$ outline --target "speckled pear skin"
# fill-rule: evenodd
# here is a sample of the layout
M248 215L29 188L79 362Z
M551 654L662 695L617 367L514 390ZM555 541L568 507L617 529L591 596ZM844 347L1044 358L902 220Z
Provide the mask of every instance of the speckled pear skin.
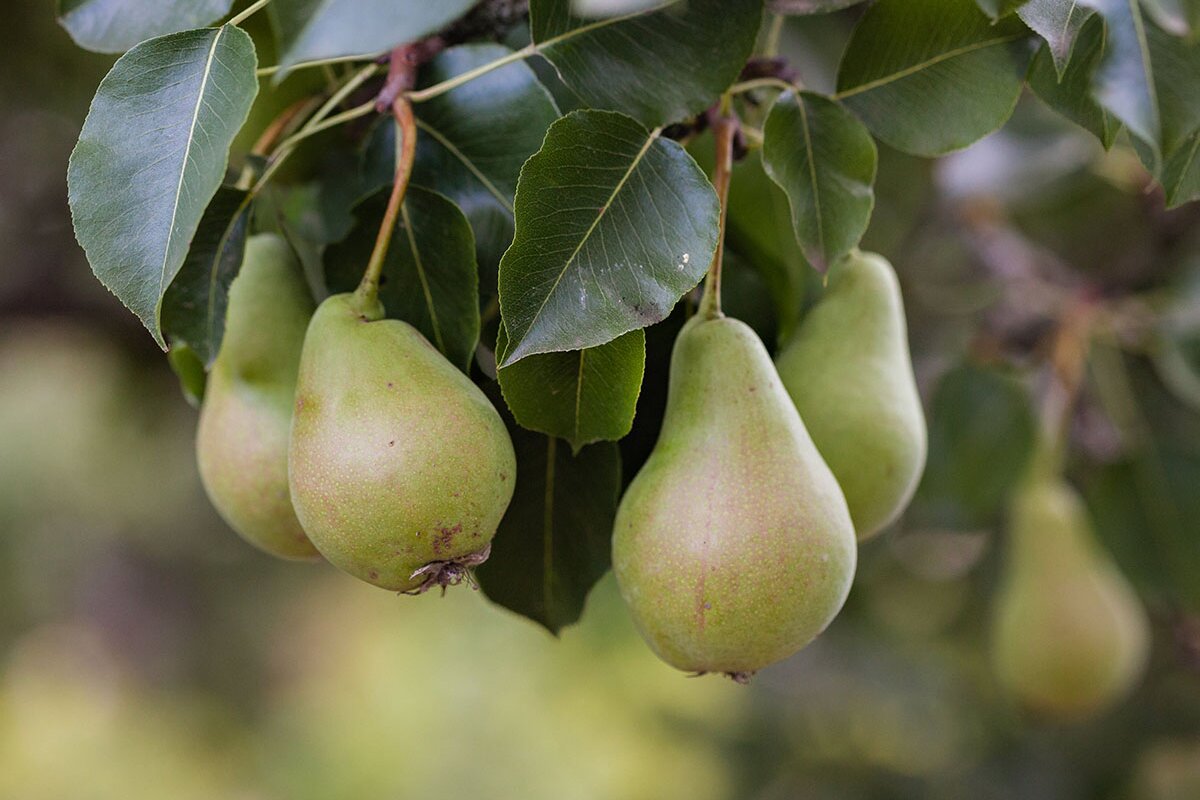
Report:
M926 424L913 373L900 288L893 267L880 256L854 252L830 268L826 291L777 358L778 371L817 447L842 487L860 540L869 539L896 520L909 503L923 473L927 451Z
M270 554L287 559L315 559L319 555L305 534L293 509L288 488L287 453L295 386L304 336L314 305L299 266L285 240L266 233L249 239L242 268L230 287L225 331L220 352L213 364L200 416L196 445L200 475L207 494L222 518L244 539Z
M856 542L847 507L839 487L811 441L759 338L746 324L730 318L704 319L698 316L686 323L673 348L667 409L660 435L650 458L628 488L614 521L613 566L623 597L641 634L663 661L689 672L722 672L740 678L796 652L822 632L840 610L848 594L856 566Z
M1015 496L1011 509L1007 560L997 596L993 631L992 658L997 677L1006 690L1032 711L1060 718L1080 718L1099 712L1128 692L1144 671L1149 645L1149 626L1146 613L1132 588L1094 538L1086 510L1078 495L1061 480L1042 477L1029 481Z
M297 390L289 459L292 496L303 527L324 558L348 573L377 586L394 591L412 591L423 583L416 571L434 562L453 562L486 552L512 496L516 469L513 446L501 418L484 394L407 322L382 318L382 308L363 315L352 294L330 296L316 311L305 340Z

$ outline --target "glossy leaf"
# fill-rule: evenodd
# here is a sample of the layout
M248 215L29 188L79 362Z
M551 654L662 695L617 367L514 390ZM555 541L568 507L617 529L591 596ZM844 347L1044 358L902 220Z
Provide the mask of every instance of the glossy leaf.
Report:
M971 0L925 0L917 4L906 0L880 0L864 14L848 44L838 73L838 98L863 119L875 135L901 151L932 157L962 148L1000 127L1009 117L1019 96L1029 56L1024 24L1010 15L993 24Z
M1079 0L1029 0L1017 10L1020 18L1046 41L1054 66L1060 75L1064 74L1073 51L1076 40L1084 24L1092 14L1092 10L1080 4Z
M579 351L535 355L498 370L499 383L506 403L521 427L567 440L577 453L582 446L603 440L618 440L630 433L645 366L645 335L641 329L623 335L604 345ZM496 349L502 352L506 349L506 334L501 326Z
M419 39L437 31L463 14L474 4L474 0L439 0L435 2L396 2L392 0L275 0L279 31L285 36L281 65L285 70L304 62L332 58L383 53L401 44Z
M575 17L571 12L571 0L532 0L530 6L532 34L540 53L556 67L563 80L589 107L623 112L652 128L701 113L735 80L754 47L762 16L762 0L740 0L734 4L721 0L674 0L652 10L598 20Z
M99 87L70 162L68 173L69 196L76 234L97 277L139 317L160 345L166 347L159 327L162 296L186 258L192 238L208 204L224 177L230 144L245 121L258 88L255 51L249 36L238 28L227 26L169 35L140 44L118 60Z
M516 236L500 265L499 288L502 313L510 344L500 362L506 365L533 354L577 350L604 344L625 333L662 321L683 294L695 286L706 272L716 246L719 206L710 182L678 143L662 139L626 116L606 111L579 111L560 119L550 129L541 150L525 164L516 194Z
M1030 70L1029 84L1034 93L1051 108L1095 135L1107 150L1111 147L1121 127L1120 123L1092 96L1090 89L1093 74L1104 52L1104 23L1099 17L1092 17L1080 34L1068 67L1061 75L1057 72L1048 46L1043 46L1035 58Z
M181 391L188 403L194 408L199 408L203 401L206 390L207 376L204 361L189 347L183 343L173 344L168 352L168 362L179 381Z
M655 7L663 5L664 0L571 0L571 12L580 17L601 18L644 11Z
M768 7L772 13L790 15L799 15L820 14L838 10L864 2L864 0L769 0Z
M514 496L497 532L490 558L475 571L483 590L491 600L538 623L555 634L580 618L588 592L610 567L610 537L621 485L620 455L616 444L605 442L586 447L576 455L556 439L514 427L510 429L517 458L517 477Z
M976 0L978 6L991 18L996 19L1009 14L1019 9L1028 0Z
M168 34L205 26L225 16L230 10L233 0L187 0L183 2L164 2L160 0L58 0L57 11L59 22L79 46L98 52L113 53L124 52L140 42Z
M452 202L436 193L410 185L406 194L385 263L379 295L388 317L404 320L418 329L451 362L466 372L479 339L478 279L473 236L468 221ZM326 279L332 293L353 291L362 277L374 245L375 234L382 222L389 192L385 189L362 203L358 210L358 225L345 242L330 247L325 253Z
M1164 157L1170 157L1200 126L1200 41L1188 41L1169 34L1154 24L1148 24L1146 28L1147 46L1152 65L1161 121L1161 149Z
M1189 140L1185 141L1167 161L1163 169L1162 182L1166 192L1168 208L1173 208L1188 202L1200 199L1200 131L1196 131Z
M1103 16L1107 27L1104 55L1096 70L1093 87L1097 101L1123 123L1132 135L1136 136L1151 154L1151 170L1157 174L1162 156L1161 143L1161 119L1143 18L1136 0L1080 0L1081 4L1092 8Z
M821 272L857 245L869 222L874 202L873 185L877 163L875 144L865 126L834 101L811 92L789 93L782 94L772 108L764 126L763 160L766 171L789 197L795 234L809 262Z
M183 265L168 289L163 300L162 318L164 331L171 340L187 343L206 366L210 366L218 354L224 333L229 287L240 270L244 253L249 217L249 192L223 186L218 190L202 219Z

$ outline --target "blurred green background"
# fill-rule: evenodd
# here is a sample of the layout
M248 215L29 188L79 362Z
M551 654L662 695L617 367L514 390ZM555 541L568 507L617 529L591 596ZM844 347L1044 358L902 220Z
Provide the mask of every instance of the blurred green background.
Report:
M321 566L280 564L243 545L214 515L199 486L192 446L196 416L148 335L92 277L72 235L65 193L66 160L108 58L79 51L55 23L49 0L9 0L0 54L0 798L10 800L401 798L414 797L581 798L1122 798L1190 800L1200 797L1200 239L1197 210L1165 211L1127 149L1109 153L1026 97L1007 130L936 166L885 151L876 219L866 245L893 257L904 284L917 369L931 422L930 472L900 528L867 545L848 608L817 643L743 687L715 678L689 680L657 661L637 637L608 576L594 591L582 621L557 639L467 590L400 599ZM999 560L1004 499L1028 452L1044 334L1062 308L1055 295L1100 298L1113 312L1111 343L1098 345L1074 430L1071 476L1088 498L1099 535L1140 590L1155 622L1150 672L1135 694L1099 718L1065 725L1025 715L998 692L987 663L987 627ZM784 41L815 89L827 84L848 19L836 16L792 23ZM769 321L757 274L733 270L730 304ZM739 261L776 257L762 232L742 229Z

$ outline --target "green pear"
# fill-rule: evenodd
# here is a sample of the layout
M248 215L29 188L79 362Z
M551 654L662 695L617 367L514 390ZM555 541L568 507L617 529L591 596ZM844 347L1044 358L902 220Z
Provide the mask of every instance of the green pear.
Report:
M649 459L629 487L619 507L614 529L613 566L622 594L643 637L662 659L680 669L697 673L720 672L741 681L760 668L791 655L816 637L835 618L849 592L856 565L856 543L851 519L840 488L812 442L761 341L746 324L730 318L697 316L684 325L672 353L668 402L660 435Z
M307 538L293 509L288 488L287 453L295 386L304 336L314 305L298 265L287 243L275 235L259 235L248 240L243 266L230 287L224 339L213 365L201 411L197 439L197 456L202 482L210 499L224 520L247 541L276 556L291 559L313 559L319 554Z
M899 285L892 266L880 256L855 252L837 263L830 269L826 291L777 358L778 371L819 450L843 489L860 541L873 536L897 519L912 498L924 468L927 450L926 426L908 349L905 316Z
M513 447L501 417L482 392L408 323L383 317L378 301L361 301L357 295L343 293L324 300L311 321L305 340L296 395L289 459L292 496L303 527L325 559L347 572L378 587L405 592L452 584L469 577L469 569L487 558L493 536L513 494L516 467Z
M1004 687L1030 709L1058 717L1082 717L1098 711L1128 691L1143 673L1149 645L1148 620L1135 592L1094 538L1084 504L1072 489L1058 478L1035 477L1020 488L1012 504L1006 564L996 602L992 655L997 676Z

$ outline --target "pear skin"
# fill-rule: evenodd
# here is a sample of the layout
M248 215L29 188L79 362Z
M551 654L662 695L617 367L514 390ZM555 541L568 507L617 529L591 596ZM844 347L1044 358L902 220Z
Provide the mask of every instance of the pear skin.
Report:
M314 305L299 266L287 243L275 235L258 235L248 240L242 268L230 287L225 330L220 351L213 364L197 432L197 455L200 475L207 494L222 518L244 539L267 552L285 559L314 559L319 555L305 534L291 504L288 482L287 453L295 386L304 336Z
M413 326L398 320L383 318L377 303L364 310L355 295L343 294L325 300L314 315L305 340L296 395L289 460L292 496L306 533L327 560L350 574L382 588L406 593L458 582L487 557L493 536L513 494L516 467L513 446L499 414L480 390L432 346Z
M826 291L777 358L778 371L817 447L843 489L860 541L871 537L896 520L912 498L924 469L927 450L927 431L908 348L905 315L898 281L890 264L878 255L853 253L830 268Z
M848 594L856 566L856 539L843 494L809 437L759 338L746 324L733 319L696 317L687 322L673 347L667 408L661 432L652 454L626 491L615 521L613 564L620 590L643 637L662 659L678 669L696 673L721 672L742 681L755 671L795 653L823 631L840 610Z
M1040 476L1023 485L1012 503L1006 564L996 602L992 654L996 673L1002 686L1032 711L1060 718L1082 718L1098 712L1124 695L1143 674L1149 648L1149 623L1138 596L1094 538L1083 502L1066 483Z

